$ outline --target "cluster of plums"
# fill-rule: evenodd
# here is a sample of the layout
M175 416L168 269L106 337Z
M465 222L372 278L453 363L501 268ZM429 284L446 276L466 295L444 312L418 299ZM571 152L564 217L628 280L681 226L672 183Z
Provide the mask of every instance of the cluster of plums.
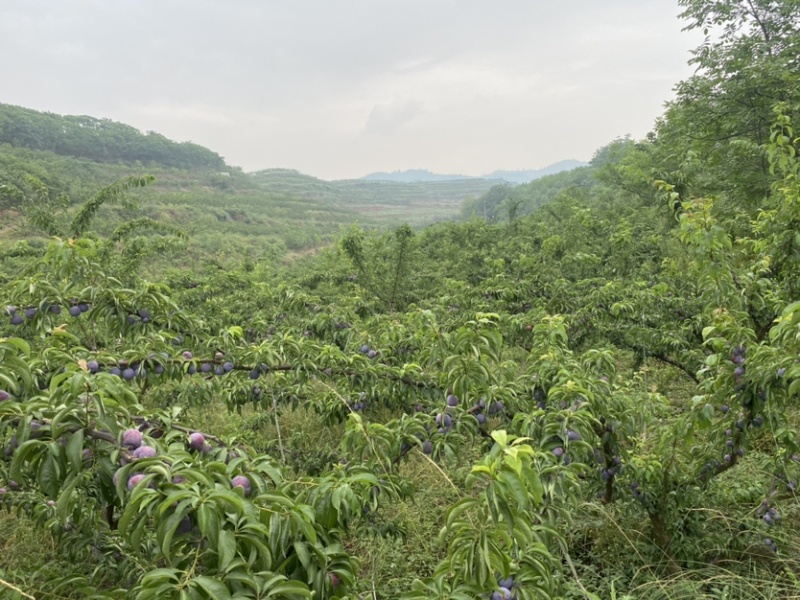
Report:
M235 366L232 362L228 361L222 362L225 356L220 352L216 352L214 359L214 363L207 361L202 361L199 365L195 362L190 363L187 370L188 374L194 374L198 372L205 374L214 374L220 376L225 374L233 370ZM181 354L186 361L193 361L193 354L189 351L185 351Z
M435 419L435 423L438 428L438 433L445 434L452 430L454 423L452 415L447 412L449 409L457 407L460 402L460 398L449 390L445 400L446 407L444 411L436 414ZM494 415L503 412L504 408L502 401L486 403L485 399L481 398L469 411L477 421L479 425L484 425L487 421L487 414ZM423 454L429 454L433 453L433 443L429 440L423 442L422 447ZM419 403L415 407L416 412L423 412L425 407Z
M262 364L257 366L250 370L249 375L250 379L255 380L265 374L269 372L270 369L268 365Z
M124 431L121 438L121 445L130 451L135 460L156 457L157 453L156 449L145 444L143 433L139 429L131 428ZM188 435L187 443L189 448L197 452L206 453L211 451L212 447L206 440L204 435L200 432L193 432ZM250 479L243 475L236 475L231 480L231 488L241 487L245 495L249 495L252 489ZM141 473L134 473L128 478L127 487L131 492L146 476ZM174 484L180 484L185 481L182 477L177 476L172 479ZM114 475L113 479L114 485L117 485L120 469Z
M371 349L369 345L363 343L359 349L360 353L367 356L368 358L373 359L377 356L378 352L373 349Z
M445 412L441 412L436 414L435 421L436 425L439 427L438 432L442 434L446 433L452 429L454 421L451 415Z
M348 402L348 405L350 409L356 412L360 412L366 409L367 404L366 399L366 392L359 392L359 397L357 401L352 403Z
M564 434L562 439L557 440L558 445L552 448L551 452L556 458L561 459L564 465L567 466L571 463L571 458L565 449L563 439L565 439L569 442L576 442L582 440L582 437L579 432L572 430L567 430Z
M611 457L611 464L600 468L599 472L602 480L607 481L613 478L619 471L622 467L622 461L621 457L616 455Z
M446 407L445 411L436 414L435 419L436 426L438 427L438 433L444 434L450 431L454 424L453 417L447 412L447 408L452 408L458 406L459 402L458 397L449 392L446 398ZM422 450L424 454L429 455L433 453L433 443L429 440L424 440L422 446ZM418 412L423 412L425 407L419 403L415 407Z
M213 374L221 376L233 370L236 366L230 361L221 362L223 358L221 353L216 354L214 361L191 362L186 370L190 374L200 373L205 374ZM119 359L116 364L108 369L108 373L129 381L138 376L146 376L147 372L144 365L138 362L130 362L125 359ZM85 364L90 373L94 374L103 371L103 366L96 360L90 360ZM267 365L262 365L251 371L251 378L255 379L270 370ZM153 362L152 372L157 375L164 373L165 365ZM188 361L192 361L194 355L189 351L184 351L182 357ZM168 354L161 353L161 357L167 360L171 360ZM156 358L151 356L151 360Z
M634 482L630 485L634 499L643 504L647 504L647 496L645 492L641 491L639 482Z
M708 462L702 467L701 471L701 475L706 476L711 472L715 470L720 466L720 462L717 460L713 460Z
M150 311L147 309L139 309L136 313L132 313L127 316L126 320L129 325L135 325L140 322L146 324L150 322L152 317Z
M4 314L10 317L10 325L19 325L23 323L25 319L32 320L39 314L40 308L36 306L31 306L23 308L10 305L5 307ZM132 325L139 323L147 324L153 319L149 309L143 308L129 314L126 318L127 324ZM90 309L90 303L73 300L68 309L68 313L72 318L77 318ZM54 315L58 315L62 313L62 306L57 304L50 304L42 307L40 311L49 313Z
M726 447L726 452L723 458L723 462L730 463L733 459L733 455L732 455L734 444L732 429L726 429L725 432L726 439L725 443ZM743 457L745 452L743 448L737 448L734 453L739 457ZM740 420L736 425L738 429L743 429L744 425ZM759 418L759 427L763 422L763 418Z
M779 522L782 518L776 507L769 507L769 504L767 500L763 500L761 504L757 513L761 514L761 518L765 524L770 525L770 526Z
M20 489L20 485L16 481L10 480L8 482L8 488L0 487L0 499L9 491L17 491Z
M476 404L472 406L469 412L474 416L480 425L484 425L488 419L487 415L494 416L503 412L505 408L502 401L492 401L487 404L485 398L480 398ZM458 400L454 395L449 395L447 400L448 406L455 406L458 404ZM451 398L455 398L455 404L450 404Z
M489 595L490 600L516 600L517 596L513 591L514 585L514 576L512 575L506 578L497 578L497 589Z
M115 366L110 367L107 372L111 375L122 378L128 382L138 376L146 376L147 372L144 366L137 362L130 362L125 359L120 359ZM102 371L102 365L96 360L91 360L86 362L86 367L90 373L95 374ZM152 368L153 373L159 375L163 373L165 369L164 365L155 363ZM166 354L162 354L163 358L167 358Z
M12 325L21 325L26 319L32 320L39 314L40 308L35 306L31 306L24 308L9 305L4 308L4 314L10 318L9 323ZM89 303L74 301L67 311L71 317L78 317L90 309ZM56 315L61 314L62 310L61 306L57 304L51 304L42 308L42 312L47 312Z

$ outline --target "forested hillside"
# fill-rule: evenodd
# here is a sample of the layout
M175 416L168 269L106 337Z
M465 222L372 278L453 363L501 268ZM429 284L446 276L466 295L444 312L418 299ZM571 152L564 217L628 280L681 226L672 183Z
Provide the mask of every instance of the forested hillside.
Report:
M139 163L144 167L155 165L184 169L222 170L226 168L223 157L201 146L188 142L176 143L154 132L143 134L133 127L107 119L99 119L89 116L64 116L41 112L0 103L0 143L17 147L49 151L59 155L84 158L99 162L122 163Z
M0 352L0 588L9 598L386 599L782 600L800 597L800 409L800 92L800 2L679 0L689 27L709 30L709 40L694 53L695 76L683 82L646 140L619 139L598 150L590 166L513 188L500 187L463 206L464 220L375 232L353 224L321 252L286 265L268 261L205 271L178 267L143 276L142 264L181 253L144 231L182 239L176 221L161 213L146 222L127 211L116 228L102 224L101 212L153 187L147 176L117 180L60 213L28 213L29 227L51 227L60 235L23 257L24 240L2 257ZM236 195L249 185L230 175Z
M494 185L485 193L477 197L467 198L461 205L461 219L479 217L492 223L503 220L512 221L547 204L564 192L568 190L573 194L580 194L600 184L599 172L597 168L599 161L594 161L592 165L544 176L529 183L516 186L504 183ZM608 150L604 148L597 153L598 157Z

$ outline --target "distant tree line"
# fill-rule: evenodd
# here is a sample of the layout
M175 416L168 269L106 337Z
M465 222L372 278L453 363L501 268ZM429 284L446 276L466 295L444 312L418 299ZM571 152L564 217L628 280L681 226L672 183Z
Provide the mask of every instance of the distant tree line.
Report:
M63 116L0 103L0 142L14 146L49 151L59 154L83 158L99 162L157 164L172 168L220 170L227 168L223 158L211 150L190 142L176 143L155 132L142 133L136 128L107 119L100 119L89 116Z

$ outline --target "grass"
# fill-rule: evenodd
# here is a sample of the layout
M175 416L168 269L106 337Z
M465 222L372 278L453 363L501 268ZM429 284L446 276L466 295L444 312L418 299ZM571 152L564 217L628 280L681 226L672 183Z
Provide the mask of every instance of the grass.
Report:
M71 565L60 560L56 545L49 533L38 527L36 523L21 515L13 514L4 508L0 508L0 598L34 598L42 600L59 598L42 590L41 586L48 578L49 573L61 575L69 572Z

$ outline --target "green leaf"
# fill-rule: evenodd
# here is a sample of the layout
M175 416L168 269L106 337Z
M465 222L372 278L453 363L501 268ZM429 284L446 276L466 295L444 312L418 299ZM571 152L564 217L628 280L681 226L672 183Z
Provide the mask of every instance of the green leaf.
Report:
M211 600L225 600L231 598L230 592L224 584L218 580L205 576L200 576L191 580L189 584L190 587L201 588Z
M226 571L236 555L236 540L234 534L228 530L224 530L219 533L217 545L217 550L219 557L220 570Z
M508 443L508 433L504 430L495 430L491 432L491 436L501 447L505 448Z
M71 435L67 446L66 451L72 473L77 473L82 469L83 465L82 453L84 440L84 435L83 430L78 430Z

